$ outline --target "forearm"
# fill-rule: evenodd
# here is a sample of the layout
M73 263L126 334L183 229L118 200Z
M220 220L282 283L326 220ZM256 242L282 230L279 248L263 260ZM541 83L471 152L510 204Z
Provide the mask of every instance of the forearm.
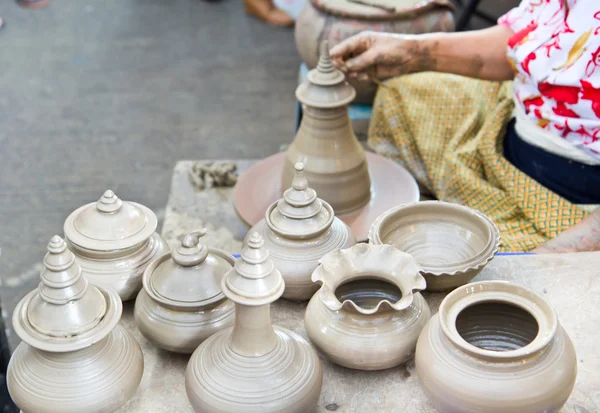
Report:
M555 238L534 250L535 253L562 253L575 252L596 251L600 251L600 208L594 211L587 217L579 223L560 234Z
M450 73L486 80L511 80L515 76L506 56L508 39L513 34L511 30L504 26L496 26L488 29L455 33L434 33L414 36L413 51L416 71L434 71Z

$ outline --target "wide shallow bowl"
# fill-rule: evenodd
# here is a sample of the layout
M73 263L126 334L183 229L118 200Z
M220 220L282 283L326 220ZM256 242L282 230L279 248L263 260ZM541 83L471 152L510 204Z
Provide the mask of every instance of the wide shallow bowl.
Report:
M491 220L479 212L464 206L438 201L426 201L424 202L401 205L386 212L375 221L369 232L369 241L373 244L389 244L413 256L419 263L423 274L427 282L427 291L441 291L451 289L467 283L473 278L490 262L497 252L500 244L499 231Z
M501 281L475 282L456 289L442 301L439 311L424 328L418 340L415 357L416 371L423 389L439 412L444 413L465 412L518 413L558 412L566 402L574 386L577 374L577 359L574 347L569 337L559 323L555 312L546 300L527 288Z

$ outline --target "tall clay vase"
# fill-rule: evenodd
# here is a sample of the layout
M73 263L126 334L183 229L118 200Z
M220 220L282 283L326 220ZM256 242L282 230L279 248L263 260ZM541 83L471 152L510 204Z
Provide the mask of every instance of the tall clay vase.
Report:
M157 218L149 208L133 202L123 201L116 196L113 191L107 190L98 201L82 206L70 214L64 224L64 231L67 244L74 254L86 277L94 284L116 290L123 301L133 300L142 287L142 278L145 269L151 261L169 251L166 241L156 232Z
M248 236L254 232L259 232L265 240L265 244L276 267L280 270L285 282L284 298L296 301L308 301L320 286L311 281L312 272L317 268L319 260L328 252L355 245L356 241L349 227L334 215L333 208L327 203L317 198L317 193L311 188L304 174L304 164L298 163L295 167L295 176L291 186L284 194L282 199L272 204L268 209L263 220L253 227Z
M417 374L423 388L438 411L445 413L463 412L468 413L482 412L489 413L523 413L558 412L567 400L574 386L577 373L577 358L572 342L561 326L553 309L542 297L523 287L500 281L489 281L469 284L458 288L448 295L440 305L439 313L432 318L419 337L415 358Z
M270 304L282 295L285 287L281 275L270 259L262 238L259 233L252 233L234 267L222 280L222 289L225 295L236 304L235 324L233 328L215 334L202 343L193 354L187 367L185 380L187 395L194 410L199 413L245 413L249 412L266 413L284 412L289 413L306 413L312 411L317 404L321 389L323 372L317 355L308 342L295 333L285 329L271 326L270 317Z
M305 314L305 328L312 343L328 358L335 363L350 368L362 370L381 370L396 366L408 360L414 353L418 336L430 317L430 308L419 291L425 289L425 279L420 275L417 262L409 255L387 245L358 244L348 249L332 252L323 257L312 277L313 281L322 283L322 287L310 301Z
M143 356L139 345L130 333L118 325L122 310L122 303L115 291L89 284L63 239L55 235L49 243L39 287L24 297L16 307L13 317L13 324L15 331L23 341L14 352L8 365L7 384L11 397L23 413L80 413L84 412L107 413L116 411L132 397L140 383L143 372Z
M371 184L365 152L353 132L348 114L347 105L355 98L355 92L345 79L345 75L333 65L327 42L323 42L320 59L317 68L310 71L306 79L296 90L296 97L303 105L303 118L295 139L286 152L282 183L282 188L290 188L294 175L294 166L298 161L304 164L306 176L311 185L322 198L332 206L338 216L358 210L369 202L371 195Z
M143 289L137 296L134 311L135 322L141 333L150 341L162 349L186 354L190 354L207 338L216 332L232 326L234 319L234 303L225 297L221 290L221 279L233 266L234 260L231 255L223 251L209 248L199 243L199 239L206 234L206 229L189 233L183 240L181 246L151 262L146 269L143 280Z

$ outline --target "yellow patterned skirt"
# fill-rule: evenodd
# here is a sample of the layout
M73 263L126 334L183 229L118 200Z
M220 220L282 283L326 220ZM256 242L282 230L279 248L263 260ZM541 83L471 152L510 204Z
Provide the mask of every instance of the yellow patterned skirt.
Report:
M462 204L480 211L495 221L500 230L503 251L529 251L553 238L585 217L590 209L572 203L544 187L513 166L503 157L502 141L513 110L512 81L503 83L483 81L448 74L423 73L399 77L386 82L387 88L379 87L369 131L369 145L376 152L399 162L411 172L422 189L437 199Z

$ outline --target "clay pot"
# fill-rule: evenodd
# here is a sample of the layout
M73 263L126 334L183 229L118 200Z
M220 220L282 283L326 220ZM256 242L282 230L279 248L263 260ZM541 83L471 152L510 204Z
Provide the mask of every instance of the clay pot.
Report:
M216 332L233 325L234 315L234 304L223 295L220 285L221 279L233 266L235 261L231 255L223 251L208 248L199 242L199 238L206 234L205 230L191 232L183 240L181 246L151 262L144 272L143 287L136 300L134 312L135 321L141 333L158 347L169 351L190 354L207 338Z
M311 276L318 264L318 260L331 251L349 247L357 243L350 228L335 216L331 206L317 197L317 193L311 188L304 174L304 165L298 162L295 167L296 172L291 188L285 191L283 198L271 205L265 214L265 218L252 228L248 236L254 232L260 233L265 240L265 244L276 267L280 270L285 282L284 298L296 301L304 301L310 299L319 286L311 281Z
M86 277L94 284L116 290L123 301L134 299L142 286L142 276L147 265L154 259L169 251L166 241L156 231L157 219L154 213L145 206L133 202L121 201L112 191L107 190L99 201L82 206L70 214L64 224L64 232L68 246L74 254Z
M423 388L438 411L443 413L460 412L521 413L558 412L567 400L574 386L577 373L577 358L572 342L559 323L552 307L542 297L523 287L501 281L489 281L469 284L450 293L441 303L439 311L426 326L419 338L415 357L417 374Z
M297 99L304 105L304 114L295 139L286 152L282 181L282 188L290 188L295 171L294 166L298 161L304 164L306 177L318 194L333 207L336 215L343 215L357 210L369 203L371 183L365 152L352 130L348 114L347 105L355 98L355 90L346 82L344 74L333 66L327 43L323 42L321 57L317 68L310 71L305 80L296 90Z
M372 3L392 6L390 10L364 4L359 4L346 0L309 0L296 22L295 29L296 47L301 58L311 69L317 66L319 55L319 46L321 41L327 40L332 47L350 37L364 31L369 31L416 34L434 32L453 32L455 27L453 15L454 7L450 1L444 0L396 0L389 2L382 0L373 0ZM352 81L352 85L357 91L356 103L372 104L378 87L373 83ZM362 0L367 4L370 0Z
M7 383L10 394L16 405L25 413L73 413L90 412L105 413L114 412L133 396L141 380L143 372L143 356L139 345L130 333L118 325L122 310L122 302L113 290L89 284L64 241L58 236L54 236L49 243L39 287L24 297L17 306L13 315L14 330L23 341L14 352L8 366Z
M493 258L497 252L500 244L499 231L491 220L479 212L460 205L437 201L427 201L417 203L401 205L382 214L373 224L369 233L369 242L373 244L389 244L412 255L419 263L426 281L428 291L439 291L451 289L467 283L479 273Z
M270 259L262 238L259 233L252 233L234 267L222 280L221 286L224 294L236 304L235 324L233 328L215 334L202 343L192 355L186 371L186 391L192 406L196 412L209 413L241 413L250 412L273 413L277 412L296 413L310 412L316 405L320 394L322 382L322 367L317 355L308 342L295 333L285 329L271 326L270 317L270 304L281 296L285 288L283 278Z
M305 314L305 329L312 343L328 358L335 363L350 368L362 370L381 370L396 366L408 360L414 352L418 336L430 317L430 308L419 291L425 289L425 279L420 275L417 262L409 255L387 245L358 244L348 249L331 252L322 258L312 277L313 282L321 282L322 286L310 301Z

